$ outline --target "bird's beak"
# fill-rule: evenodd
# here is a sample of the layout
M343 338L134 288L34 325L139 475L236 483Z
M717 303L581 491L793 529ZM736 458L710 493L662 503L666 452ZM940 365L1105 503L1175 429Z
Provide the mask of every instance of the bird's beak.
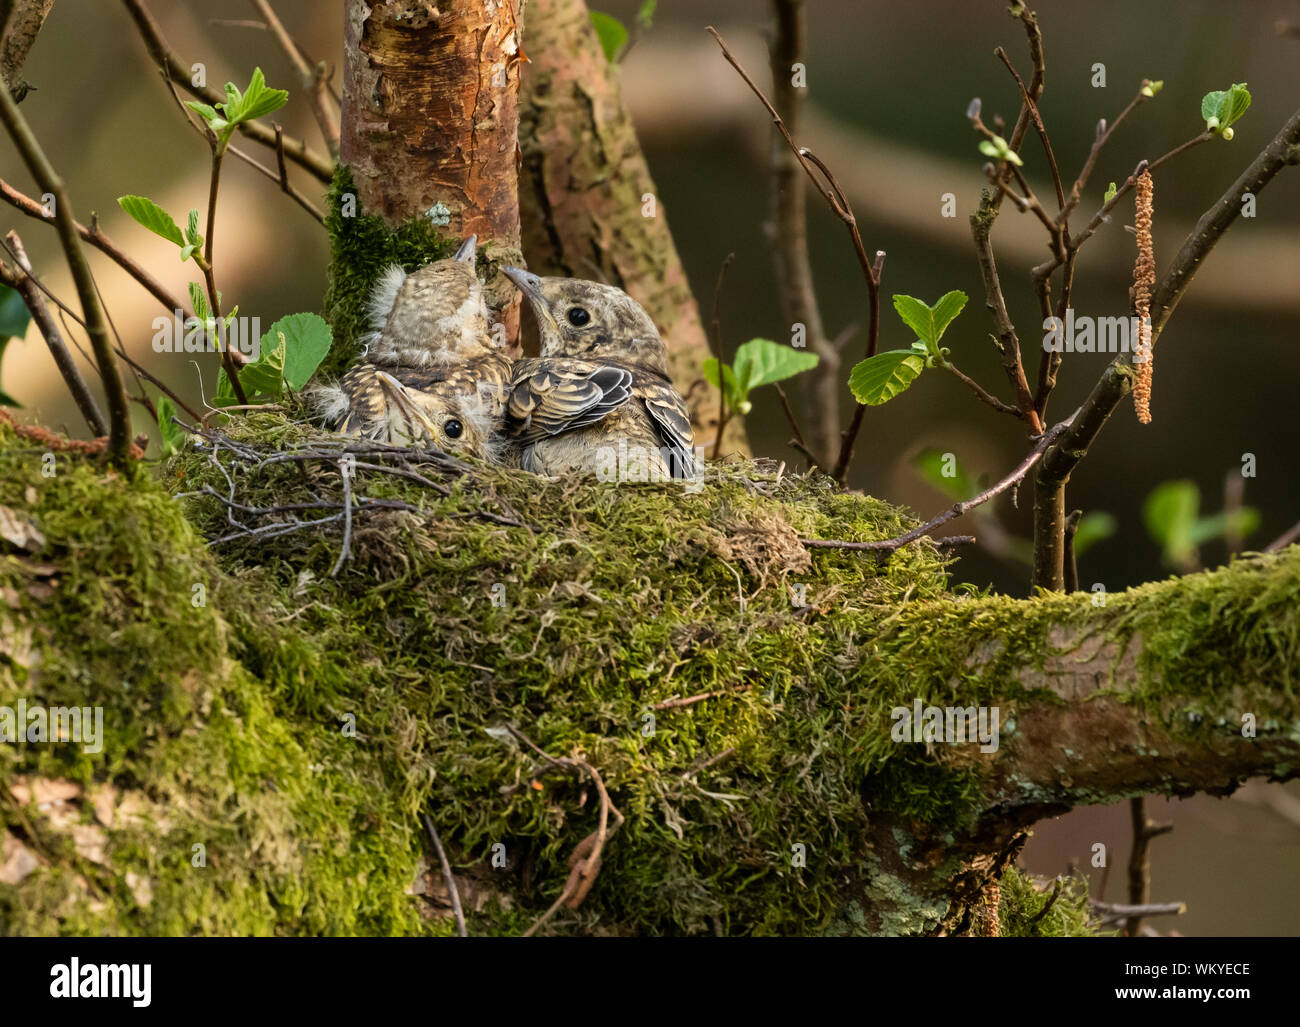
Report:
M454 256L454 260L473 264L475 260L477 239L476 235L471 235L462 241Z
M542 290L542 279L536 275L518 267L503 267L502 271L520 290L529 301L541 327L548 324L552 327L558 329Z
M430 440L437 440L436 430L432 421L411 397L409 392L401 382L386 372L378 371L376 377L385 396L407 420L408 424L418 425L427 432Z

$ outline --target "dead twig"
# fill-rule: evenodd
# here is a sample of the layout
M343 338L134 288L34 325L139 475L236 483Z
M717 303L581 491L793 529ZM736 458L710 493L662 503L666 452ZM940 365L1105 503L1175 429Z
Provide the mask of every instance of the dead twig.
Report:
M608 838L622 826L625 818L610 799L601 775L590 763L578 757L554 757L548 754L508 722L505 727L513 737L527 745L551 767L583 773L590 777L598 793L600 804L598 827L576 845L568 860L570 873L560 894L548 909L523 933L522 937L531 937L552 918L562 905L572 909L578 908L593 886L601 865L601 855ZM608 827L611 813L615 819L613 827Z
M444 880L448 889L453 913L456 921L458 937L468 937L466 924L457 885L448 860L439 836L429 815L422 814L425 826L439 859Z

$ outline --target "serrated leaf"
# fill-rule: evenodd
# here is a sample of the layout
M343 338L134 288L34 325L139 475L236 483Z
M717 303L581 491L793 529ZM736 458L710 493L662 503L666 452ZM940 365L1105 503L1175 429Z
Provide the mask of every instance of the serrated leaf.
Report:
M850 388L859 402L868 405L881 405L906 390L925 367L924 358L910 350L893 350L881 353L860 362L852 369L849 380Z
M205 322L209 319L210 315L206 295L202 286L198 283L191 282L187 285L193 311L196 317Z
M1104 196L1104 205L1109 205L1117 194L1118 190L1115 182L1111 182Z
M819 355L766 339L756 338L738 346L733 365L737 386L742 400L748 397L749 392L760 386L784 380L815 367L819 361Z
M283 107L287 102L289 94L286 90L269 88L265 84L265 79L261 67L255 67L248 89L244 93L237 118L231 118L237 123L244 123L269 114Z
M628 38L628 32L626 28L619 20L608 14L597 11L590 11L589 15L591 23L595 31L607 60L613 62Z
M127 214L144 227L179 246L184 246L184 239L180 229L168 213L151 200L141 196L127 195L118 198L118 204Z
M893 300L896 311L904 322L930 350L934 351L947 328L963 309L968 299L967 295L959 290L953 290L941 297L933 307L914 297L902 294L894 294Z
M275 322L262 338L263 353L269 341L283 338L285 348L282 365L284 381L295 390L301 390L327 354L332 344L332 332L328 323L317 314L308 312L289 315Z
M1231 135L1226 132L1230 126L1244 114L1251 104L1251 96L1245 82L1231 85L1230 90L1212 91L1203 97L1201 108L1202 117L1206 120L1207 129L1224 134L1225 138L1230 139Z
M1073 541L1073 547L1076 559L1095 544L1113 535L1117 528L1116 519L1109 513L1102 511L1094 511L1085 514L1080 520L1076 528Z
M219 117L218 113L215 108L205 103L194 101L185 101L185 105L200 115L204 120L210 124Z
M283 333L276 333L273 343L268 333L261 339L261 350L257 360L244 366L239 373L240 382L249 403L276 402L283 394L286 341ZM219 407L233 405L238 401L224 368L219 371L217 391L212 404Z

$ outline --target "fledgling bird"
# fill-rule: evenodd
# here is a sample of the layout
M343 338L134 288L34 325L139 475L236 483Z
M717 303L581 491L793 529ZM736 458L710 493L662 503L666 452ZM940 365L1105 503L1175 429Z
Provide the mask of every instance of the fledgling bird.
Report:
M520 464L526 469L550 475L608 472L612 455L620 468L641 465L648 471L645 480L693 477L695 470L692 429L685 404L669 380L666 348L647 312L624 291L611 286L576 279L543 278L518 268L502 269L528 299L538 325L541 342L539 358L516 362L505 413L506 434L516 447Z
M409 274L396 264L383 271L368 301L372 332L364 338L362 361L346 371L337 384L318 387L310 398L318 413L336 430L398 445L434 444L444 449L492 457L499 434L511 364L494 337L481 286L474 271L476 236L465 239L453 258L436 261Z

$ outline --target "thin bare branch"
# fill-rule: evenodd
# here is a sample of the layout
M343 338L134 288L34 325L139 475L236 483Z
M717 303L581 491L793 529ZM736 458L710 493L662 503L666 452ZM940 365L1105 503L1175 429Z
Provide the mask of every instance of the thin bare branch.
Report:
M131 449L129 402L97 295L92 275L78 234L70 200L64 185L14 101L7 85L0 79L0 117L39 187L53 196L55 201L55 220L65 255L76 286L87 331L107 397L109 417L107 455L112 463L121 467L129 461Z

